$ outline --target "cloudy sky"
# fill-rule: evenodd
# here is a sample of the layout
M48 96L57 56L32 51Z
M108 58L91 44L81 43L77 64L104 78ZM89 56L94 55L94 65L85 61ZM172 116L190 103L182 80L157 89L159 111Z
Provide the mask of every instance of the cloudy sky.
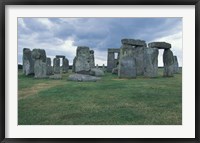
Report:
M95 51L95 64L101 65L103 64L107 65L107 48L120 48L121 44L121 39L125 38L129 38L145 40L147 43L155 41L164 41L173 44L171 49L175 55L177 55L180 67L182 64L182 18L18 18L18 63L22 64L22 54L23 48L28 48L32 49L36 48L45 49L47 56L53 59L57 55L65 55L68 59L71 65L76 52L77 46L88 46ZM163 51L160 49L159 54L158 62L159 60L159 66L163 66L162 59L162 55Z

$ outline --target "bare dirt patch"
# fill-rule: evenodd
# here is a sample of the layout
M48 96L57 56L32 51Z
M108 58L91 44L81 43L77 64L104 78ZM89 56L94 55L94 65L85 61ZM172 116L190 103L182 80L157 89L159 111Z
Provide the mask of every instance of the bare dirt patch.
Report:
M61 85L65 84L59 81L55 81L51 82L53 81L46 83L39 83L35 85L30 88L26 88L19 91L18 92L18 100L21 99L26 98L33 95L37 95L40 91L46 90L55 86Z

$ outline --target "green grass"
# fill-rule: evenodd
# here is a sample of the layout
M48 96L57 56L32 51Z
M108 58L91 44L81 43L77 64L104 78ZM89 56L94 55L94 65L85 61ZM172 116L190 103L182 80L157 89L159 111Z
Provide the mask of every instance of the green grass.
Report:
M67 76L71 73L63 74L63 80L41 79L35 79L31 76L27 77L23 75L21 70L19 70L18 79L19 83L18 86L19 90L18 99L18 124L21 125L182 125L182 74L177 74L173 77L170 78L162 77L162 69L159 69L159 78L149 78L139 77L135 79L120 79L115 75L108 73L98 82L77 82L67 81Z

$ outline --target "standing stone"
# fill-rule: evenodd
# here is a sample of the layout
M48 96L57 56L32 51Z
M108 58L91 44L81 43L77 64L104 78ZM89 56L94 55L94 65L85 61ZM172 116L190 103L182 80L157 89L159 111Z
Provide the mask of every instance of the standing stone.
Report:
M94 54L94 50L90 50L90 67L93 68L95 67Z
M144 58L144 53L147 48L145 47L136 47L136 49L135 47L133 51L134 55L136 64L136 74L139 75L144 75L144 60L145 56Z
M157 77L158 75L158 49L156 48L146 48L144 54L144 76L149 77Z
M132 56L128 56L130 55L126 56L125 56L121 58L120 59L118 74L118 77L121 78L136 78L136 69L135 58Z
M53 68L54 74L60 74L61 70L60 63L60 58L54 58L53 61Z
M75 72L75 68L76 56L73 60L72 71L73 72Z
M46 70L47 74L48 75L54 74L53 73L53 67L51 65L51 58L47 58L46 60L47 72Z
M107 59L108 57L107 66L107 72L111 72L114 67L115 63L114 53L113 52L109 52L108 50L108 55Z
M174 73L177 73L175 74L179 73L179 66L177 56L174 56Z
M169 77L173 76L174 70L174 59L172 51L169 49L165 49L163 55L164 69L163 77L164 76Z
M34 70L35 78L46 78L46 53L44 49L33 49L32 53L32 57L34 60Z
M62 69L64 73L67 73L69 68L69 63L68 59L64 58L63 61Z
M119 65L119 61L120 49L118 48L119 49L115 48L111 48L109 49L108 50L107 65L107 72L112 72L112 69L116 67L117 67L118 63ZM115 56L116 52L118 54L117 59Z
M78 46L77 48L76 55L75 68L75 72L78 73L84 74L88 74L91 68L90 65L90 52L89 47L82 46Z
M120 58L119 62L118 75L119 78L136 78L136 64L134 54L134 47L129 45L122 45L122 47L120 49Z
M27 48L24 48L23 51L23 73L26 75L34 74L34 62L31 56L31 50Z
M96 66L97 70L99 68L97 63Z

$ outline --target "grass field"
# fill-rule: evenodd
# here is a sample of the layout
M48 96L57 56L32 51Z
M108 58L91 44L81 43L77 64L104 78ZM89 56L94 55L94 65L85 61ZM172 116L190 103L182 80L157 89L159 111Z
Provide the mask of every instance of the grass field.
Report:
M182 74L177 74L173 77L167 78L162 77L162 69L159 69L159 78L149 78L139 77L136 79L118 79L117 75L113 75L108 72L99 82L77 82L67 81L67 77L71 72L67 74L63 74L63 80L41 79L34 79L32 75L27 77L22 74L22 70L19 70L18 77L18 124L21 125L178 125L182 124Z

